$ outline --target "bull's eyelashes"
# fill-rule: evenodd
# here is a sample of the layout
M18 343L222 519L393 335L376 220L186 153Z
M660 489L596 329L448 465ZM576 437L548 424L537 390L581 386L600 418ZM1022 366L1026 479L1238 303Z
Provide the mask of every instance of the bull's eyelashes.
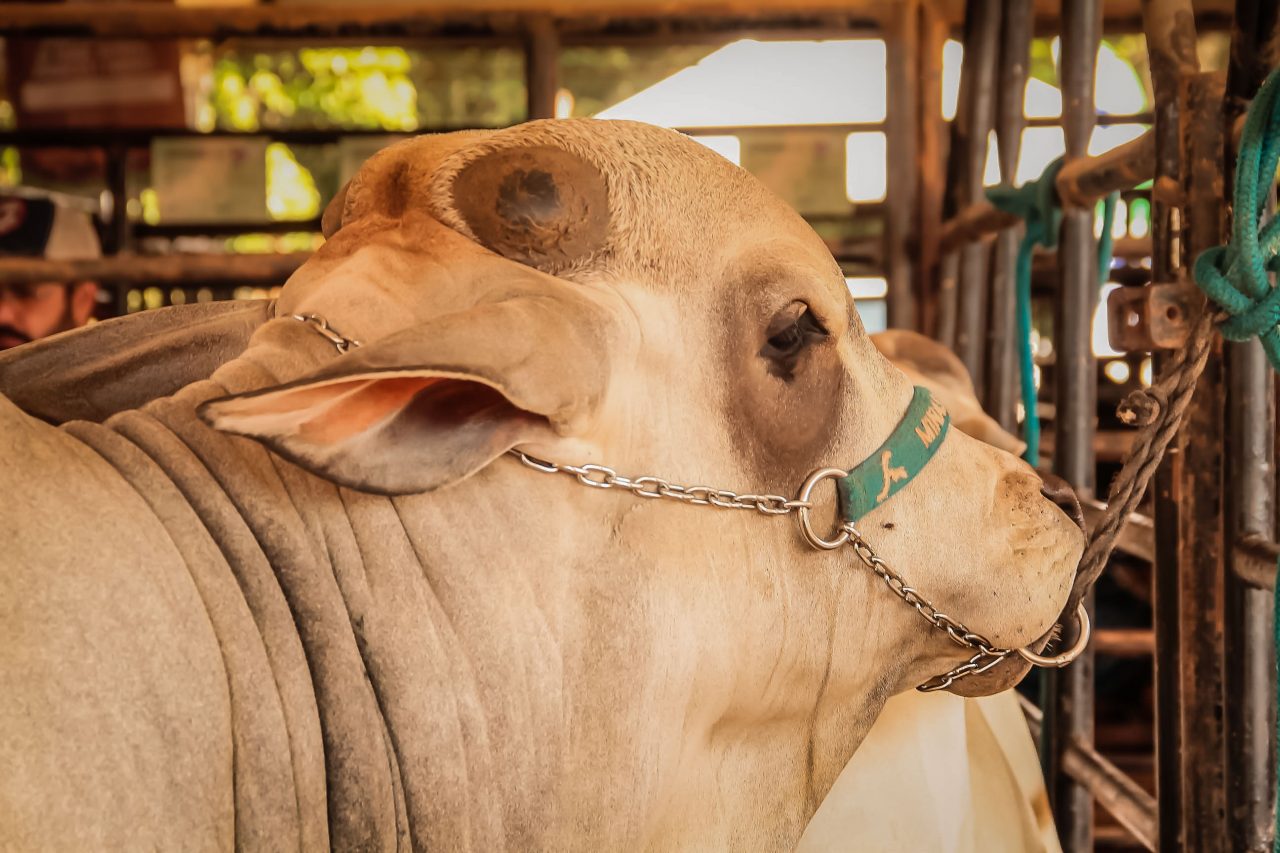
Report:
M765 331L766 340L759 354L763 358L770 373L785 380L791 380L801 356L807 348L826 339L829 334L807 305L798 301L792 303L773 317Z

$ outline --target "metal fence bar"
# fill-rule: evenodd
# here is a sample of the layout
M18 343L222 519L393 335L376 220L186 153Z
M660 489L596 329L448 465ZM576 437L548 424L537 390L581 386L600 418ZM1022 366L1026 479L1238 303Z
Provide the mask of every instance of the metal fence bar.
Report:
M1247 534L1239 539L1234 545L1232 553L1232 570L1244 582L1261 590L1273 590L1276 584L1276 571L1277 563L1280 559L1280 544L1259 534Z
M1205 853L1234 850L1228 829L1224 642L1225 624L1227 528L1223 496L1228 486L1222 438L1226 432L1227 383L1220 339L1213 346L1186 418L1181 473L1177 484L1180 502L1178 573L1181 599L1181 714L1184 730L1180 760L1183 793L1182 830L1185 849ZM1221 75L1199 74L1183 79L1186 196L1184 240L1189 259L1222 241L1225 208L1223 166L1227 135L1223 120L1223 79Z
M917 328L917 309L914 288L916 255L912 250L919 184L917 156L919 111L917 101L920 94L916 82L919 67L920 33L920 0L902 0L896 5L886 38L887 60L887 102L894 107L887 112L885 128L889 156L887 174L888 213L885 223L885 274L887 282L887 318L889 327L912 329Z
M1155 542L1153 521L1150 517L1136 512L1131 514L1121 531L1116 544L1117 550L1146 561L1153 561L1155 557ZM1087 525L1091 531L1100 520L1106 508L1105 503L1094 498L1083 497L1081 503Z
M946 167L947 128L942 115L942 63L944 46L950 32L945 15L937 0L925 0L920 7L919 37L918 108L918 198L916 225L918 255L916 289L919 299L917 306L918 331L938 335L941 272L939 242L946 191Z
M1058 257L1061 277L1055 314L1054 342L1057 355L1055 366L1054 471L1087 495L1094 493L1096 465L1093 443L1097 405L1096 362L1091 349L1091 324L1098 291L1098 273L1092 209L1074 209L1064 212ZM1092 850L1093 812L1090 793L1061 772L1066 743L1093 743L1093 653L1089 650L1065 670L1047 671L1043 683L1044 732L1042 752L1050 782L1050 796L1065 852L1082 853ZM1085 157L1095 118L1094 73L1101 28L1101 0L1063 0L1060 73L1063 95L1063 122L1067 161Z
M280 285L312 255L308 252L276 254L178 254L159 256L123 254L88 260L63 261L34 258L0 258L0 284L31 284L50 281L69 282L92 280L105 284L136 285L200 286L209 284Z
M952 191L950 210L955 211L983 200L983 177L990 134L994 126L1001 11L1001 0L969 0L966 4L964 58L962 65L957 114L953 123L949 168ZM966 367L981 400L988 288L988 246L969 243L960 250L957 289L954 350Z
M1271 591L1253 587L1237 571L1227 571L1224 634L1226 735L1227 824L1232 850L1267 851L1272 833L1272 794L1275 784L1274 753L1275 715L1273 711L1275 671ZM1258 340L1226 345L1227 401L1227 529L1232 541L1244 536L1273 538L1276 530L1275 407L1275 381ZM1223 127L1232 129L1272 67L1276 47L1280 44L1280 12L1274 0L1237 0L1222 121ZM1231 157L1224 158L1225 186L1231 186L1234 179ZM1227 559L1234 569L1237 558L1234 548ZM1270 573L1274 577L1276 561L1271 560Z
M1183 772L1181 593L1178 556L1178 531L1183 515L1180 503L1183 457L1179 451L1168 454L1155 475L1152 491L1156 557L1153 569L1153 601L1156 648L1154 659L1156 738L1156 781L1159 816L1159 845L1162 853L1177 853L1186 849L1183 834L1184 814L1188 807L1182 785ZM1198 71L1195 24L1191 0L1144 0L1143 15L1154 94L1155 171L1152 198L1152 282L1173 282L1183 271L1180 199L1185 182L1182 144L1180 79ZM1166 356L1155 354L1157 370Z
M1016 329L1016 260L1023 230L1016 225L1000 232L994 252L995 257L991 283L991 296L987 358L986 409L1004 429L1014 433L1017 427L1016 413L1019 394ZM1005 0L1003 7L996 130L1002 181L1012 182L1021 150L1021 138L1024 125L1024 98L1029 69L1034 10L1023 0Z
M1082 207L1089 206L1113 191L1128 189L1153 177L1155 170L1155 138L1152 130L1139 137L1099 156L1074 158L1064 166L1054 183L1063 205ZM987 201L980 201L967 206L944 224L941 239L942 251L951 251L1004 230L1019 223L1018 217L997 209Z
M1087 742L1074 740L1065 744L1062 756L1062 769L1084 789L1148 850L1156 851L1157 823L1157 802L1130 777L1100 754ZM1033 737L1042 738L1043 716L1041 710L1020 694L1019 699Z

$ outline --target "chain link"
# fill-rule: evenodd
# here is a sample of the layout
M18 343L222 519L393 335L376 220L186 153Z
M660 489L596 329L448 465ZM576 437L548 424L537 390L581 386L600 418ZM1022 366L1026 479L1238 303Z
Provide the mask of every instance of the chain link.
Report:
M848 544L863 564L879 577L894 594L917 611L924 620L947 635L957 645L974 650L975 654L965 663L917 687L921 692L932 692L950 687L957 679L986 672L1012 654L1012 650L997 647L982 635L969 629L962 623L941 612L926 598L908 584L903 577L875 552L852 523L846 523L840 528L849 535Z
M351 349L362 346L362 341L345 337L332 328L323 316L311 313L313 314L291 314L291 318L310 326L334 345L339 354L345 354Z
M542 473L570 475L584 486L601 489L621 489L643 498L673 500L697 506L750 510L769 516L785 516L801 508L811 508L811 502L791 499L779 495L740 493L701 485L683 486L655 476L626 477L607 466L591 464L579 466L550 463L512 449L509 453L531 469Z
M621 489L641 498L674 500L692 505L731 509L751 510L767 516L787 516L799 510L813 509L809 500L790 499L780 495L740 493L701 485L683 486L655 476L626 477L607 466L592 464L577 466L547 462L513 449L508 452L530 469L541 473L571 475L583 486L604 490ZM883 559L879 557L852 523L845 522L840 529L847 534L847 542L861 562L883 581L893 594L915 609L926 622L945 633L956 644L976 651L968 661L918 687L922 693L945 689L961 678L987 672L1010 655L1013 651L996 647L984 637L938 610ZM310 326L332 343L341 355L362 345L360 341L344 337L330 326L325 318L316 314L292 314L291 318ZM839 547L833 542L828 547Z

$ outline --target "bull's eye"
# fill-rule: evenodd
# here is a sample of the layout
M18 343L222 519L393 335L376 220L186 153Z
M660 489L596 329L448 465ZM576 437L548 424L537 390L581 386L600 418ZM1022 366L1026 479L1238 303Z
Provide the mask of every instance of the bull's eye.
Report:
M791 379L800 355L810 345L827 337L828 333L806 305L801 302L794 302L774 317L766 331L766 343L759 353L765 360L770 373L785 379Z

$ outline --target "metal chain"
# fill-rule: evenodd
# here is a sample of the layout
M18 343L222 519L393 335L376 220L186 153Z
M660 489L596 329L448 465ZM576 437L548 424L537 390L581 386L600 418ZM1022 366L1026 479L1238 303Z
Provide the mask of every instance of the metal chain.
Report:
M668 498L699 506L754 510L770 516L788 515L796 510L813 508L811 501L791 499L776 495L739 494L731 491L703 486L684 487L654 476L627 477L606 466L590 464L581 466L561 465L540 460L513 449L512 454L528 467L542 473L572 475L581 485L601 489L620 488L644 498ZM1010 655L1013 651L996 647L987 639L941 611L915 589L870 546L852 523L845 523L840 528L849 535L846 542L865 566L878 576L895 595L912 607L927 623L944 632L956 644L976 651L968 661L918 687L925 693L947 688L960 678L986 672Z
M606 466L590 464L580 466L556 464L537 459L517 450L510 450L510 454L516 456L525 466L542 473L572 475L581 485L602 489L620 488L642 498L666 498L697 506L709 506L726 509L746 509L772 516L785 516L800 508L811 508L811 503L768 494L741 494L728 490L702 486L682 486L655 476L627 477Z
M934 627L945 632L950 639L958 645L975 650L975 654L966 662L918 687L921 692L931 692L946 688L962 677L984 673L1012 654L1012 650L997 647L982 635L969 629L963 624L941 612L926 598L906 582L904 578L873 550L853 524L845 523L841 529L849 535L848 544L866 567L879 577L894 594L916 610L922 618Z
M752 510L767 516L778 517L813 508L810 501L769 494L740 493L706 486L683 486L655 476L626 477L607 466L592 464L577 466L547 462L514 449L507 451L528 468L542 473L570 475L582 486L599 489L621 489L641 498L673 500L691 505L728 509ZM989 640L938 610L872 549L853 524L847 522L840 526L846 541L863 564L879 577L896 596L915 609L926 622L945 633L956 644L976 651L968 661L918 687L923 693L945 689L961 678L986 672L1010 655L1013 651L995 647ZM360 341L345 337L332 328L324 317L316 314L291 314L291 318L312 327L333 344L340 355L363 345ZM813 541L806 530L806 538Z
M339 354L346 354L350 349L360 347L362 342L355 339L346 338L331 327L325 317L310 312L309 314L291 314L291 318L310 326L334 345Z

